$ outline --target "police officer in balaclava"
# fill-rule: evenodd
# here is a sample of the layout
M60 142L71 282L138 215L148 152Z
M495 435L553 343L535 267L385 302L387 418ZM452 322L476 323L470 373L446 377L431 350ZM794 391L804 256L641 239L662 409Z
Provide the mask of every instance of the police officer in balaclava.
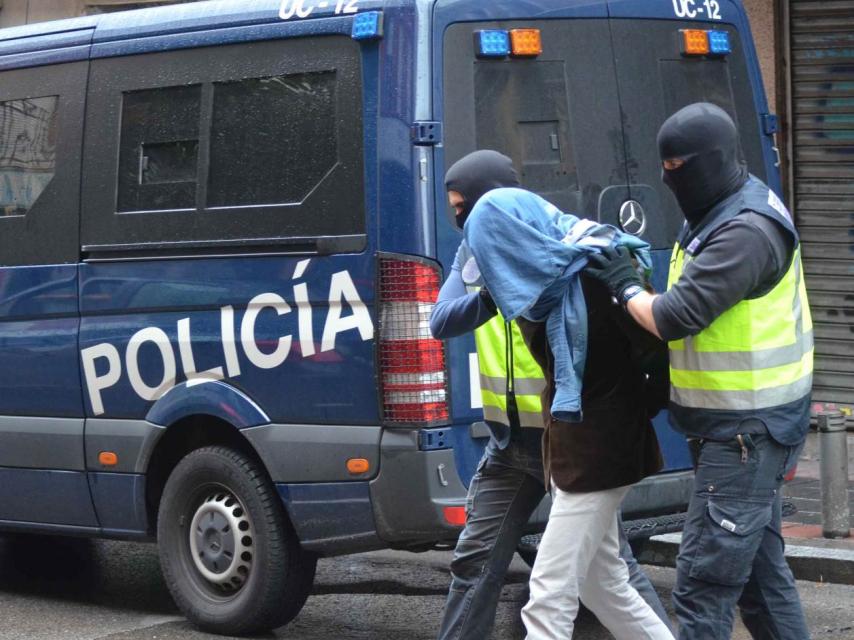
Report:
M461 230L477 201L485 194L494 189L521 186L517 173L510 158L496 151L490 150L480 150L466 156L453 165L446 174L445 183L451 206L456 210L456 224Z
M797 232L785 204L761 181L748 173L740 154L738 133L732 118L718 106L702 102L685 107L666 120L657 136L664 182L670 187L687 219L671 258L668 291L658 296L644 291L628 257L612 249L592 259L587 273L603 281L636 322L670 344L671 388L670 423L687 437L697 455L695 483L677 562L677 581L673 596L681 640L717 640L731 637L736 603L753 638L801 640L810 638L794 580L782 553L780 485L787 470L795 464L809 428L813 361L812 323L803 278Z
M748 179L747 169L741 157L737 131L731 118L720 108L710 104L703 103L693 105L676 113L665 122L658 135L658 145L663 164L662 179L674 194L689 224L694 227L700 223L713 206L739 191Z

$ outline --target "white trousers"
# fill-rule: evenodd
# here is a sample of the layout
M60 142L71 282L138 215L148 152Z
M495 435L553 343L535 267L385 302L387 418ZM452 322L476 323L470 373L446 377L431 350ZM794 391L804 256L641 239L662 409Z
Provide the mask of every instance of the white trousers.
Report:
M627 566L619 556L617 510L630 487L587 493L566 493L553 486L553 503L549 519L530 578L530 600L521 613L527 632L527 640L571 640L580 599L596 616L617 640L673 640L672 634L630 584Z

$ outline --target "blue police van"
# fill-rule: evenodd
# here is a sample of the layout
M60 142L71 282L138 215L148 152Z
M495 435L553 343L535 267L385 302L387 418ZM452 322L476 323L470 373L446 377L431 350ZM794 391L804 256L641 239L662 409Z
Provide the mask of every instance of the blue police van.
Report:
M384 548L421 550L454 542L465 520L465 492L485 442L473 340L433 341L427 324L433 303L461 238L451 222L441 178L449 165L475 148L495 148L513 157L524 184L567 211L617 225L648 240L655 248L658 287L664 287L670 249L682 221L674 200L661 183L655 136L661 121L683 105L704 99L720 105L736 118L751 171L779 190L770 116L744 9L736 0L220 0L89 17L0 31L0 514L0 531L157 541L166 583L184 615L202 628L232 635L276 627L295 618L310 592L317 557ZM646 536L687 504L692 473L685 443L659 416L657 426L668 468L635 489L625 505L626 520L647 523L635 533ZM544 504L530 525L535 532L548 514Z

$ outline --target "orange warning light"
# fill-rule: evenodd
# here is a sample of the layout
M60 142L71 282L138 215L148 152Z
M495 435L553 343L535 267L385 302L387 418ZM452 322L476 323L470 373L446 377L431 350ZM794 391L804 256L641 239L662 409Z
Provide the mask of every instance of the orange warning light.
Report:
M541 55L543 51L540 29L514 29L510 31L512 55L522 57L535 57Z
M355 458L353 459L349 459L346 464L348 472L352 475L359 475L367 473L370 469L370 464L367 459L359 458Z
M703 30L690 29L680 30L683 38L683 53L686 55L705 55L709 54L710 50L709 36L707 31Z
M104 466L116 466L118 463L118 457L116 453L107 451L104 451L99 453L98 459L100 464Z

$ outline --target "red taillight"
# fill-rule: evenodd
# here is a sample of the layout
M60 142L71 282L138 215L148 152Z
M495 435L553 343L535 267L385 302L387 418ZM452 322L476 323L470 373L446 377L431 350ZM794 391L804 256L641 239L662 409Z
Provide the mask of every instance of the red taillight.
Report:
M447 421L449 417L445 351L443 343L433 338L430 332L429 320L441 283L438 266L400 257L381 257L380 265L379 300L380 304L379 355L382 383L384 421L388 423L421 425Z
M445 507L443 510L444 516L447 523L456 526L465 526L467 517L464 507Z

